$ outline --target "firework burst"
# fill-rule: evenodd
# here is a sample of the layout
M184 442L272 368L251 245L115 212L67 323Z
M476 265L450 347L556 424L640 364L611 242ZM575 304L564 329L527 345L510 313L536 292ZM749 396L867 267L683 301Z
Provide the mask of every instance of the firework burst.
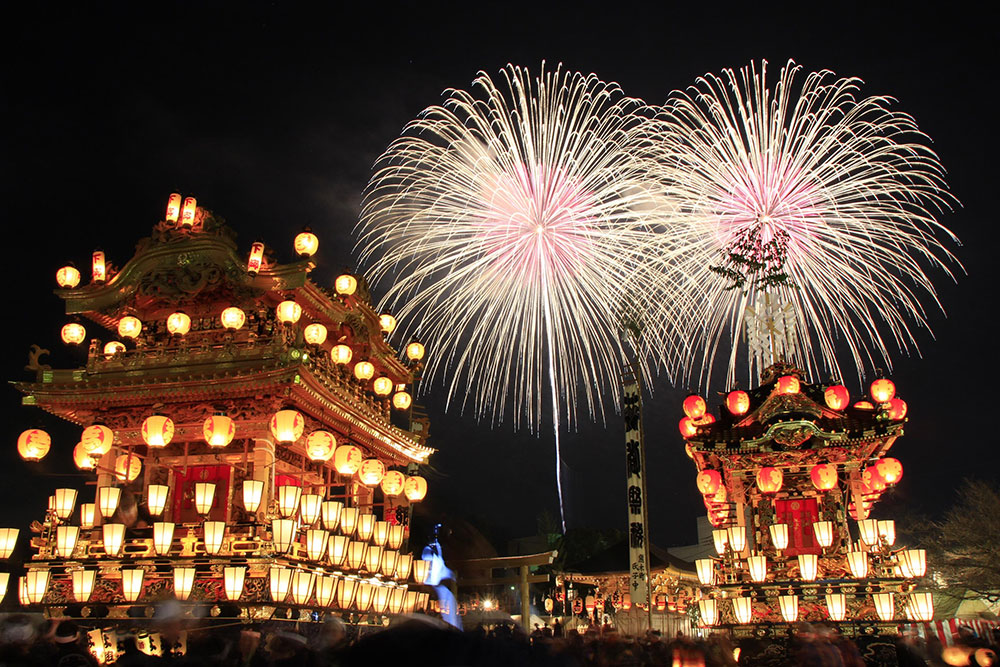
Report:
M688 304L706 304L698 316L688 319L689 339L703 341L684 366L702 370L705 383L721 343L731 336L727 381L734 383L739 337L751 339L750 372L751 379L777 355L789 356L812 371L841 375L837 345L840 341L860 375L873 366L890 363L891 351L916 349L915 330L928 326L923 300L940 306L927 270L949 271L957 262L940 239L957 240L936 218L955 201L946 190L944 170L911 116L891 109L894 100L884 97L860 97L858 78L838 78L828 70L800 77L800 67L789 61L772 87L767 84L766 64L702 76L688 91L674 93L659 114L651 151L657 171L675 204L669 223L671 245L681 240L688 250L682 257L672 252L670 261L689 288Z

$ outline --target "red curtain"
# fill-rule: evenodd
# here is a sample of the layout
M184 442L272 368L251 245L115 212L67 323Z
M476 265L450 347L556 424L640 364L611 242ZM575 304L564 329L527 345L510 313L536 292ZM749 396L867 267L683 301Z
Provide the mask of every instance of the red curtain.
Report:
M789 545L784 553L788 556L795 556L801 554L822 554L822 549L816 542L813 525L818 519L818 508L816 499L812 498L790 498L775 500L776 522L789 525Z

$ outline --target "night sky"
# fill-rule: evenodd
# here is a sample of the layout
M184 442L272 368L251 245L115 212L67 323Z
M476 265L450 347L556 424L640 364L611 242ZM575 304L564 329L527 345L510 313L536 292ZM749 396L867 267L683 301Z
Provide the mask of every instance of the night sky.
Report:
M922 358L900 358L891 376L910 408L907 434L893 450L905 467L904 479L875 516L911 509L937 513L951 502L954 486L966 475L998 481L996 438L991 420L998 366L993 321L996 273L996 43L995 26L947 2L935 14L917 13L915 2L893 10L832 4L821 15L802 2L786 14L769 3L745 3L746 11L727 10L720 4L608 3L521 7L512 4L350 3L363 8L322 13L293 4L193 3L160 4L156 15L128 4L39 6L5 24L2 106L8 324L2 376L9 381L31 379L22 368L32 342L51 349L56 368L83 363L59 342L62 303L53 294L55 270L69 259L86 268L91 250L100 245L119 267L162 214L169 192L193 195L237 229L242 251L259 238L278 249L281 262L293 260L292 238L303 225L311 225L322 241L316 280L326 286L341 269L354 265L352 231L372 163L407 122L450 87L467 87L480 69L494 73L509 61L536 69L542 59L619 82L627 94L657 103L701 74L766 58L776 70L790 57L811 70L826 68L866 80L865 93L892 95L932 138L962 207L942 219L964 242L955 251L968 273L953 284L942 274L935 277L947 316L931 312L935 335L920 333ZM551 435L533 436L443 412L442 391L423 398L432 419L431 444L438 448L425 513L471 520L502 549L507 538L533 534L541 511L557 516ZM20 404L20 394L9 386L3 394L0 501L6 526L41 517L47 494L63 483L82 484L70 461L79 431ZM704 511L676 426L685 389L659 380L645 402L653 538L661 547L693 542L695 519ZM626 512L622 423L610 414L605 425L586 422L564 439L571 526L623 527ZM47 460L27 465L16 456L16 434L37 422L51 428L57 440ZM847 384L856 397L861 388L855 379Z

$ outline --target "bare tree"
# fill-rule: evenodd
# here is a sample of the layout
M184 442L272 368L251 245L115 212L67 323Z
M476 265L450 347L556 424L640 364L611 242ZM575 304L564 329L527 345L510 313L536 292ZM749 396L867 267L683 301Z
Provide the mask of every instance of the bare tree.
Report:
M929 566L939 574L942 587L960 597L969 591L991 602L1000 601L1000 488L983 481L966 479L958 490L958 500L941 521L930 524L933 539L927 541Z

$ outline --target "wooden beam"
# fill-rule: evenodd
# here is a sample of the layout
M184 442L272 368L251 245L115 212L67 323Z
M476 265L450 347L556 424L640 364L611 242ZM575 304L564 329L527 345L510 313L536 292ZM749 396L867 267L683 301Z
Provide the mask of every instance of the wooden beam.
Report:
M457 581L458 588L469 587L476 587L500 585L517 585L522 582L522 578L519 574L513 576L486 578L464 578L460 577ZM550 581L552 575L529 575L527 578L527 583L545 583Z
M517 556L456 560L449 563L453 568L460 570L473 570L507 568L518 568L522 566L550 565L559 553L555 550L536 554Z

